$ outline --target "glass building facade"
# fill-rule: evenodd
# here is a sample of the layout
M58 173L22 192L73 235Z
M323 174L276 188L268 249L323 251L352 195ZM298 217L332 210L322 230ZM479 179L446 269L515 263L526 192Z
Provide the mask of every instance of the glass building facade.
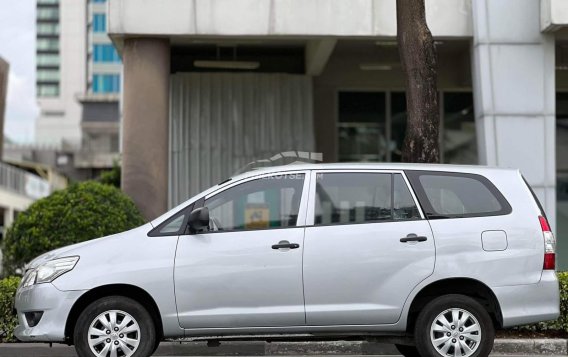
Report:
M119 94L121 85L121 60L114 46L111 42L107 34L107 27L106 0L90 0L89 7L89 48L89 84L88 91L93 94L97 95L102 94Z
M394 91L377 92L363 91L339 91L339 110L337 130L338 144L338 160L346 162L368 161L385 162L401 162L401 151L406 130L407 113L405 93ZM440 116L440 158L442 163L463 164L478 164L476 134L473 107L473 96L471 92L441 92L439 96Z
M60 93L60 79L59 16L60 11L59 0L37 0L36 24L37 28L36 35L36 73L37 71L36 86L38 97L57 97Z

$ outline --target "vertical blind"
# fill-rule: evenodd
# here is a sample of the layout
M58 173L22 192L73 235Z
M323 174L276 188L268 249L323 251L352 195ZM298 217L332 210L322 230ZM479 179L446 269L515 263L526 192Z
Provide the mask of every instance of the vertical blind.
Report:
M278 153L292 150L313 152L315 145L313 125L312 94L311 78L303 75L235 73L185 73L172 75L170 83L170 125L169 206L173 207L203 190L228 178L254 160L268 159Z

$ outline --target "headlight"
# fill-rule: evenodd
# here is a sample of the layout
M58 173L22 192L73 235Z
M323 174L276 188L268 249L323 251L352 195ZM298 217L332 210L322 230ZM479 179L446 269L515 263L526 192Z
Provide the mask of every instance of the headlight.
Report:
M80 258L78 256L74 256L70 257L56 259L43 263L34 269L30 269L23 278L21 286L24 287L30 286L36 284L51 282L61 275L73 269Z

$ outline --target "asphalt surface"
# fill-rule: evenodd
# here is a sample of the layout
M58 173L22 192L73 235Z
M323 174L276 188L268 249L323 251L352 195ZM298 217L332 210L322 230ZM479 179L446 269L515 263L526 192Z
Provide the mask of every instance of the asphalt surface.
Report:
M36 348L31 348L29 346L24 347L25 343L20 345L8 348L5 346L0 347L0 357L76 357L73 347L59 345L55 345L51 348L46 345L36 345ZM213 354L167 354L163 349L160 354L155 355L152 357L184 357L188 356L197 357L211 357ZM319 356L348 357L357 357L382 356L389 357L400 356L395 354L355 355L327 354L319 354ZM215 356L228 357L235 357L236 354L240 357L258 357L258 355L244 355L238 354L238 351L225 350L224 353L215 354ZM492 354L492 356L521 357L541 357L542 355L537 354L529 355L525 354L521 355L508 354L504 355L500 354ZM318 354L300 355L287 355L279 354L274 356L299 357L311 357L318 356ZM547 355L547 357L555 357L555 355Z

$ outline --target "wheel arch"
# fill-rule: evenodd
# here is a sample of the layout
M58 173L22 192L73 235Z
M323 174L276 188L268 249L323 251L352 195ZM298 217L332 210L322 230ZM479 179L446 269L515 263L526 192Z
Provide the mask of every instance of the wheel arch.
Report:
M448 278L435 281L423 287L414 297L409 308L408 313L406 331L411 334L414 329L415 323L419 313L430 301L440 296L450 294L461 294L472 298L479 302L489 313L496 329L503 326L503 318L499 302L492 289L479 280L461 277L462 278Z
M91 303L101 298L109 296L121 296L129 298L138 302L148 311L152 318L156 331L156 338L160 341L163 337L163 326L159 309L155 301L150 294L143 289L137 286L126 284L111 284L97 287L88 291L79 298L73 305L67 318L65 329L65 341L69 344L73 344L73 334L77 320L82 311Z

